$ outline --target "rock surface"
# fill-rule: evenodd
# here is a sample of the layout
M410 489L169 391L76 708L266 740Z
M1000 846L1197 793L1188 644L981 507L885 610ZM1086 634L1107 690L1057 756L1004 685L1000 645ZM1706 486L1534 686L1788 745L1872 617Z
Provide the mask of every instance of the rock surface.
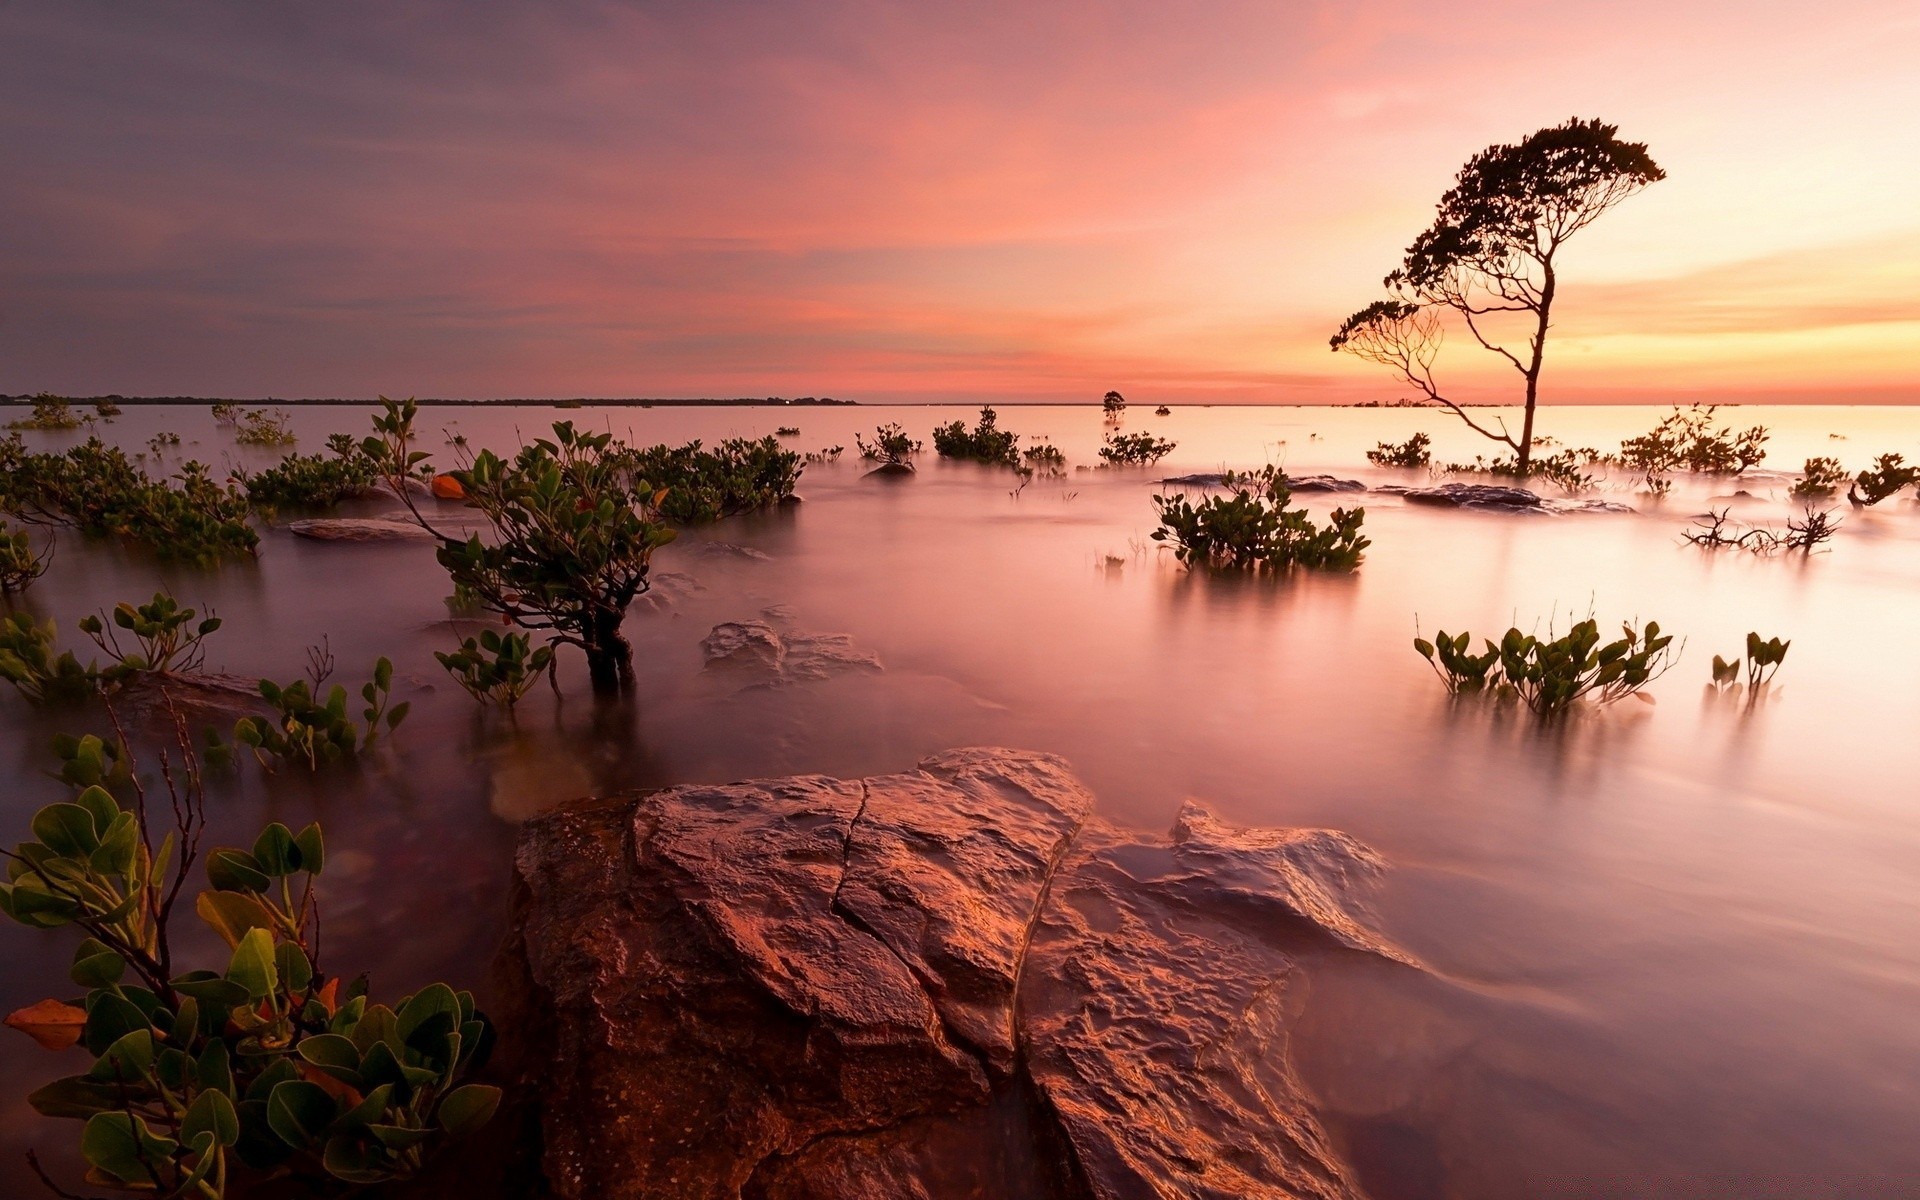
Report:
M857 647L847 634L818 634L779 629L763 620L716 624L702 643L706 669L744 675L751 684L770 685L820 680L851 671L877 671L883 669L878 657Z
M1406 962L1358 921L1350 905L1352 885L1379 867L1372 853L1337 832L1234 829L1189 803L1168 840L1135 837L1098 822L1092 797L1059 758L1017 750L965 749L933 755L911 772L849 781L809 775L718 786L686 786L541 816L525 826L517 856L516 931L508 961L518 977L519 1025L546 1039L529 1049L527 1086L540 1107L542 1170L554 1197L796 1200L993 1197L1039 1200L1352 1198L1360 1195L1287 1064L1285 1019L1299 975L1318 955L1360 953Z
M1321 474L1296 477L1288 476L1286 482L1290 490L1301 493L1328 492L1363 492L1368 490L1367 485L1359 480L1342 479L1331 475ZM1215 487L1230 487L1228 474L1223 473L1202 473L1161 479L1160 483Z
M1510 511L1535 510L1541 508L1542 500L1536 493L1523 488L1452 482L1429 488L1396 489L1408 503Z
M332 517L291 521L286 528L296 536L313 540L358 542L381 541L433 540L433 535L418 525L404 519Z

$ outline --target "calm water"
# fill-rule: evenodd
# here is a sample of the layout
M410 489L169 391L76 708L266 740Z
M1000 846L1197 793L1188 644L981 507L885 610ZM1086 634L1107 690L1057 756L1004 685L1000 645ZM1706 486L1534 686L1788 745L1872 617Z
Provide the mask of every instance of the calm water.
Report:
M440 674L431 653L451 645L444 576L421 546L322 546L268 531L258 563L205 572L162 567L68 538L26 606L63 620L164 585L225 617L209 667L293 679L324 635L350 684L387 653L416 712L393 745L358 770L268 782L249 768L214 797L215 820L233 841L270 819L325 821L333 854L323 888L327 964L397 994L434 975L482 988L502 921L515 821L594 790L804 771L853 774L900 770L934 749L983 742L1056 751L1076 764L1113 820L1162 829L1188 796L1241 823L1336 826L1367 840L1393 862L1372 901L1383 928L1431 967L1428 978L1357 968L1316 976L1295 1049L1302 1073L1377 1197L1894 1197L1920 1188L1920 768L1919 509L1905 497L1846 519L1831 552L1802 560L1703 555L1678 541L1690 515L1738 485L1756 494L1736 515L1779 521L1790 511L1778 476L1682 484L1665 503L1613 492L1640 512L1549 518L1418 510L1386 496L1366 500L1373 549L1356 577L1252 581L1188 576L1150 542L1153 477L1274 461L1381 482L1412 478L1365 468L1364 448L1426 429L1442 459L1484 448L1442 415L1394 410L1192 408L1126 418L1181 444L1155 472L1076 472L1015 491L1011 474L925 459L915 480L864 480L857 461L807 468L799 507L689 533L655 560L675 603L629 619L642 685L632 707L595 708L570 658L563 702L536 691L513 724L481 712ZM1586 615L1653 618L1687 639L1683 658L1651 696L1544 731L1511 713L1451 704L1408 644L1416 628L1495 632ZM794 629L848 634L887 664L884 673L756 691L702 672L699 644L711 626L781 605ZM560 415L653 442L802 428L797 449L852 443L852 432L896 419L918 436L962 410L865 408L584 410ZM1745 409L1724 415L1775 429L1768 467L1833 453L1855 470L1884 450L1920 457L1920 413L1904 409ZM73 1128L33 1118L21 1097L42 1080L77 1068L12 1035L0 1041L0 1193L22 1188L21 1151L70 1142ZM0 821L11 831L61 790L43 776L50 723L7 694ZM63 994L71 939L0 926L0 1007ZM1773 694L1753 709L1705 695L1709 659L1736 651L1749 628L1794 639ZM247 461L201 409L133 409L103 431L130 447L171 428L205 461ZM420 424L499 448L545 428L551 410L428 409ZM1092 463L1102 424L1094 409L1005 408L1001 423ZM1611 446L1657 419L1652 409L1548 410L1541 427L1566 443ZM305 450L334 430L364 431L364 411L328 407L295 414Z

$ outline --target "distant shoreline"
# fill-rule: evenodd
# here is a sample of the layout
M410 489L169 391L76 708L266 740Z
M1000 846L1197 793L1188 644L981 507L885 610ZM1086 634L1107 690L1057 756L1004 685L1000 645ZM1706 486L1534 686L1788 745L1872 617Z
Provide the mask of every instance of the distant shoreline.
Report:
M423 407L476 407L480 406L588 408L593 407L664 407L669 406L840 407L857 405L857 401L814 397L792 398L770 397L748 398L559 398L470 399L417 397L413 401ZM236 404L298 406L375 406L379 398L248 398L175 396L141 397L105 395L101 396L57 396L70 404L89 405L104 401L135 406ZM30 405L37 397L24 394L0 396L0 403L16 406Z

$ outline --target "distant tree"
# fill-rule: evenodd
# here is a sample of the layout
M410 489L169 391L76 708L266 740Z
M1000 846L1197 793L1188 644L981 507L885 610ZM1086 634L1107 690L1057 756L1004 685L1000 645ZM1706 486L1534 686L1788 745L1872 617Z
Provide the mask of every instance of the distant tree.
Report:
M1435 222L1408 247L1402 265L1383 280L1391 295L1350 315L1331 339L1331 347L1389 367L1430 402L1451 410L1475 431L1512 449L1522 474L1530 468L1536 404L1552 310L1559 288L1556 258L1568 239L1640 189L1666 177L1641 143L1621 142L1613 125L1576 118L1535 133L1516 144L1494 145L1469 160L1440 202ZM1442 392L1431 369L1444 339L1441 317L1449 311L1458 315L1478 345L1504 359L1524 380L1524 422L1517 437L1496 417L1497 430L1479 423Z
M1103 398L1102 404L1104 413L1109 416L1117 416L1126 409L1126 401L1122 394L1111 389Z

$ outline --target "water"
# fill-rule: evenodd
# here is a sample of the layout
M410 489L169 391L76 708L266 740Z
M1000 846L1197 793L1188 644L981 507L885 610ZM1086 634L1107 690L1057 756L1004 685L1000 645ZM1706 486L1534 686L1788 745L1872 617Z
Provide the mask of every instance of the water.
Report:
M1315 976L1293 1050L1337 1137L1377 1197L1910 1196L1920 1159L1920 806L1915 805L1920 649L1909 619L1920 584L1920 511L1905 497L1845 518L1831 552L1802 559L1703 554L1679 542L1690 516L1739 486L1756 494L1735 516L1781 522L1790 511L1779 476L1683 482L1664 503L1610 491L1640 512L1551 518L1437 511L1366 497L1372 550L1357 576L1244 581L1188 575L1150 541L1152 478L1270 461L1379 482L1416 479L1364 466L1365 447L1426 429L1444 460L1486 447L1441 414L1395 410L1185 408L1125 419L1180 443L1157 471L1080 471L1018 489L1010 473L923 459L919 477L889 486L851 459L806 469L799 506L690 533L657 557L677 602L628 620L642 686L632 706L594 706L578 658L567 658L562 700L537 690L513 723L477 709L432 662L453 641L444 576L423 547L322 545L268 531L258 563L209 572L156 565L68 537L26 606L63 620L165 586L224 617L208 666L291 680L324 635L350 684L386 653L415 712L395 742L360 768L309 779L244 771L211 805L225 839L249 838L264 820L324 821L333 853L324 885L326 962L395 995L435 976L483 989L503 918L515 821L591 791L802 771L882 773L954 744L998 744L1059 752L1076 765L1114 821L1163 830L1187 796L1240 823L1336 826L1376 846L1393 864L1371 900L1381 927L1430 967L1426 977L1354 967ZM1545 731L1516 713L1449 702L1409 644L1416 630L1564 625L1590 611L1605 623L1650 616L1687 640L1683 657L1650 695ZM795 448L831 446L892 419L919 437L963 409L427 409L419 424L436 450L442 426L498 448L560 416L653 442L802 428ZM776 607L795 629L850 634L886 671L756 691L702 671L699 643L713 625ZM1910 409L1740 409L1722 415L1774 428L1768 467L1831 453L1856 470L1877 452L1920 452L1920 416ZM25 1189L20 1152L70 1143L74 1129L32 1116L23 1093L78 1063L0 1038L0 1190ZM61 790L43 775L50 722L7 695L0 822L12 831ZM0 927L0 1006L62 994L71 938ZM1749 628L1794 639L1773 693L1753 708L1705 694L1710 656L1735 653ZM102 431L130 447L170 428L203 460L266 463L274 453L236 450L203 409L132 409ZM1001 423L1092 463L1102 419L1090 408L1004 408ZM1661 415L1642 408L1548 410L1541 427L1565 443L1611 446ZM294 413L305 450L333 430L363 431L364 410L322 407ZM718 540L768 557L701 550ZM1351 497L1305 497L1320 512Z

